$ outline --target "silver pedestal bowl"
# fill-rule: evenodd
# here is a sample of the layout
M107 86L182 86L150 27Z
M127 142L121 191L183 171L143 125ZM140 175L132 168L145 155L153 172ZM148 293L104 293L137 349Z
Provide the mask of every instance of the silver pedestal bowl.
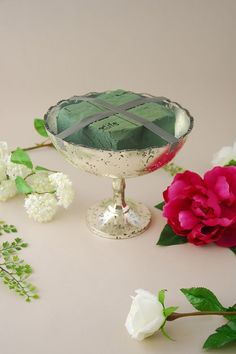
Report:
M166 143L164 146L133 150L102 150L71 143L57 137L57 118L58 108L63 100L49 109L45 116L45 125L49 136L54 146L64 157L68 161L76 167L93 174L112 178L113 196L111 199L102 200L88 209L86 218L89 229L96 234L103 237L114 239L121 239L133 237L142 233L148 228L151 220L151 214L146 206L136 201L125 198L125 178L141 176L152 172L162 167L172 159L184 144L188 135L192 129L193 125L193 120L188 111L175 102L165 99L164 103L175 112L175 129L176 144L170 144Z

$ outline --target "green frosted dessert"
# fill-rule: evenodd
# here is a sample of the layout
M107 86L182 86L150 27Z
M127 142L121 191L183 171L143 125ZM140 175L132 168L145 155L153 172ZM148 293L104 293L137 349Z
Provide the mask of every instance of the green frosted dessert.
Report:
M141 149L151 147L159 147L167 144L164 140L154 133L149 130L140 123L132 122L126 117L119 113L112 115L111 111L111 116L95 122L65 138L66 142L71 142L94 148L109 150L136 149ZM58 134L62 132L76 123L82 121L83 119L102 112L107 109L96 106L90 102L84 101L72 102L68 101L68 104L63 106L59 111L57 117L57 124ZM162 103L148 102L128 110L136 115L144 118L148 121L154 123L169 133L174 135L175 119L175 113L169 108L165 107ZM118 106L140 98L138 94L121 90L116 90L102 93L97 95L96 98L113 105Z

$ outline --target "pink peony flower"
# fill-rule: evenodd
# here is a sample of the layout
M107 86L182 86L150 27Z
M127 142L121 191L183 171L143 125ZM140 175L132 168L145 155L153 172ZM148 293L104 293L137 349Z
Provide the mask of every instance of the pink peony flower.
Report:
M168 223L176 234L187 237L188 241L196 245L203 245L214 242L219 245L225 247L231 247L236 246L236 166L231 166L227 167L216 167L206 173L202 179L197 173L189 171L176 175L171 185L163 193L165 204L163 214L168 220Z

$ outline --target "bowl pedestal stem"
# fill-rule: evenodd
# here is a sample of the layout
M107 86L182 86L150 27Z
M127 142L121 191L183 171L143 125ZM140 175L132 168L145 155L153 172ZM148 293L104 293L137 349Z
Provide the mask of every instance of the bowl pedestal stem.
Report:
M133 237L139 235L147 229L151 220L151 214L147 207L140 203L132 200L125 200L125 178L113 178L112 186L113 186L113 199L106 199L94 205L88 209L86 218L89 229L96 234L102 237L114 239L121 239Z

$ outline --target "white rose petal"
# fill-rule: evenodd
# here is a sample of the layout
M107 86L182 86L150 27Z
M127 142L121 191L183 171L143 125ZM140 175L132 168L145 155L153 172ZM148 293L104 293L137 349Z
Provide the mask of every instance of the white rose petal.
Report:
M13 197L17 194L17 191L16 186L14 181L10 180L3 180L0 184L0 201L3 202L4 202L9 199Z
M135 339L140 341L147 337L152 335L159 330L165 321L165 317L163 313L163 307L156 296L145 290L140 289L135 291L137 294L133 299L130 311L127 317L126 321L125 326L129 334Z
M39 194L33 193L26 197L24 206L29 217L36 221L41 223L50 221L54 216L56 214L57 208L57 200L54 194L46 193L41 195Z
M71 204L74 198L74 191L72 185L72 183L66 175L62 173L54 173L49 176L49 179L52 184L56 190L56 194L58 201L58 205L62 206L66 208Z
M212 164L215 166L223 166L229 163L231 160L235 160L236 162L236 142L232 145L234 146L226 146L224 147L218 152L213 156Z
M49 179L49 172L43 171L41 173L41 171L30 176L26 179L27 183L32 187L35 192L41 193L50 192L54 191L55 188L54 187L51 183Z

